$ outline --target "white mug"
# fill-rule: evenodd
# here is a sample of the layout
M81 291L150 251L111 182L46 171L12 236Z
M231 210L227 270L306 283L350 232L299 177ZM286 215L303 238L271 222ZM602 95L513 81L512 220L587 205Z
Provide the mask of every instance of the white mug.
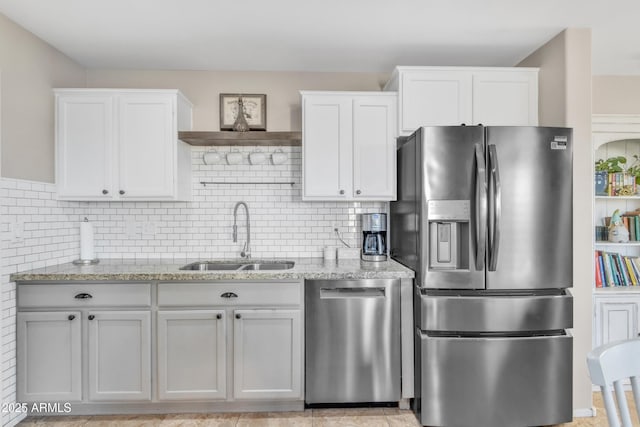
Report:
M219 163L221 159L221 156L217 151L213 150L208 152L203 155L203 160L206 165L210 165Z
M266 155L258 149L258 150L254 151L249 154L249 160L252 165L255 165L264 163L266 159Z
M226 158L229 165L241 163L242 159L242 154L236 150L231 152L227 153Z
M275 165L282 164L286 162L288 158L288 155L281 150L277 150L277 151L271 154L272 163Z

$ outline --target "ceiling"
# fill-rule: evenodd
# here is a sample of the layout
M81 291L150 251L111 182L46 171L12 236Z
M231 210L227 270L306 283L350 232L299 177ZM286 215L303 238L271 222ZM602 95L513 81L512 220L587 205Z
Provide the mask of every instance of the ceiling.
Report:
M360 71L389 72L396 65L454 65L513 66L565 28L592 28L593 75L640 74L640 1L634 0L235 0L0 0L0 12L46 41L84 66L93 68L291 71Z

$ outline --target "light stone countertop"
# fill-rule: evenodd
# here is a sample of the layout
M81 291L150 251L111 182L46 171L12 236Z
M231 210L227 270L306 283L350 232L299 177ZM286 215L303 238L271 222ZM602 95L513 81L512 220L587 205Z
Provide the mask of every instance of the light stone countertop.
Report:
M321 258L285 258L281 259L259 259L243 260L237 259L211 260L217 262L231 262L246 263L295 261L294 267L287 270L263 270L249 271L217 270L201 271L179 270L181 266L200 260L190 259L175 260L151 259L102 259L98 264L84 266L68 263L11 274L10 281L25 283L31 282L80 281L172 281L249 280L324 279L330 280L347 279L366 279L413 278L415 272L392 260L379 263L365 262L358 259L342 259L335 261L326 261Z

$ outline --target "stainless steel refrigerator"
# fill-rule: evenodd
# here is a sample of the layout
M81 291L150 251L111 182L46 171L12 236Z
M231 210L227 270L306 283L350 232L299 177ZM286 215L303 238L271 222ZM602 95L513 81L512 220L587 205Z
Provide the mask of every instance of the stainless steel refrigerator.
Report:
M428 426L512 427L549 425L572 420L572 338L566 329L572 327L572 297L567 288L572 287L572 129L563 128L455 126L451 127L424 127L398 143L398 199L390 205L391 256L416 271L414 302L415 324L416 397L413 406L422 424Z

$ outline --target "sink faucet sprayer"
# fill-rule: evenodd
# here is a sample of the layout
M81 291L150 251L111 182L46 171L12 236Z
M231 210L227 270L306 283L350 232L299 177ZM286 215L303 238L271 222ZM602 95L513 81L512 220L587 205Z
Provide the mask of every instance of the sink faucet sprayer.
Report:
M243 201L241 201L236 203L233 214L234 215L233 236L233 242L237 242L237 212L240 205L244 206L246 214L246 241L240 254L242 258L251 258L250 245L250 223L249 210L247 204Z

